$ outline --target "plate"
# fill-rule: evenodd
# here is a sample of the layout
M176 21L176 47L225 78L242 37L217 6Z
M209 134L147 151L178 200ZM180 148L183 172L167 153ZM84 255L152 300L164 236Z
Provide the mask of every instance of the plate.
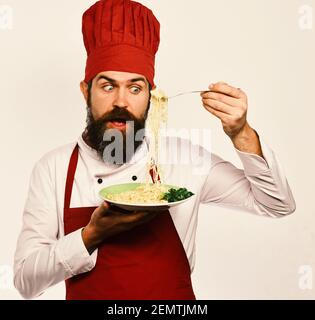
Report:
M127 183L123 184L113 185L100 190L99 194L102 199L109 203L128 211L144 210L149 211L160 211L169 209L169 208L177 206L185 202L192 197L179 201L166 203L151 203L153 204L148 203L142 204L132 203L126 203L114 201L108 198L108 194L118 194L124 192L131 191L142 185L146 185L143 183ZM172 188L178 189L179 187L171 185L166 185L167 187Z

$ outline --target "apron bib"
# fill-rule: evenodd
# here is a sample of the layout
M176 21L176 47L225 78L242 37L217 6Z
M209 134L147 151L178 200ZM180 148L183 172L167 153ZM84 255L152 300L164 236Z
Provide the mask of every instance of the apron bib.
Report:
M95 300L195 300L191 281L190 266L184 249L170 214L167 210L166 212L162 212L149 222L105 240L99 248L95 267L89 272L78 275L66 280L66 300L84 300L88 299ZM70 233L86 226L89 222L90 218L96 207L70 208L72 188L78 160L79 148L77 144L71 156L68 169L65 189L64 212L64 223L65 235Z

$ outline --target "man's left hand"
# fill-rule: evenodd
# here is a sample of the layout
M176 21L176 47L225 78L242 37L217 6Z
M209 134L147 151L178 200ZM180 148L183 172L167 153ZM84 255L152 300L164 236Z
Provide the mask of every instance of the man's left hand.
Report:
M231 86L224 82L219 82L208 87L211 92L207 92L201 93L202 101L204 107L208 111L215 116L221 120L223 127L225 133L232 139L239 133L240 133L247 123L246 119L248 106L247 103L247 96L240 88L236 88Z
M221 120L223 127L225 133L229 136L235 147L237 150L264 157L262 151L259 137L256 131L250 127L247 121L247 111L248 107L247 96L240 88L233 87L223 82L219 82L209 86L210 92L201 92L202 102L206 110Z

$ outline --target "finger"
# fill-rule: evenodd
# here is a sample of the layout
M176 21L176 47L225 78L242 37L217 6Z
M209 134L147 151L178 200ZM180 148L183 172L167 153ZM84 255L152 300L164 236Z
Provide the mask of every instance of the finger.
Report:
M217 118L223 123L226 123L228 120L228 115L219 111L218 111L213 108L209 107L205 107L207 110L209 112Z
M242 98L244 95L244 94L241 89L236 88L229 85L225 83L215 83L211 90L217 92L225 94L235 98L238 99Z
M146 223L150 221L154 218L159 214L160 214L159 212L155 211L153 212L149 212L140 219L138 221L139 224Z
M110 208L109 202L108 204L105 200L96 210L98 213L99 214L103 216L108 213L108 212Z
M215 84L213 83L211 83L208 87L210 90L214 87ZM228 85L226 82L220 81L216 83L219 84L224 84Z
M111 204L109 210L111 212L115 214L123 215L130 214L134 211L127 210L119 207L115 205Z
M235 108L228 105L219 101L212 99L204 99L202 100L204 107L210 107L225 114L229 115L233 115L233 113L235 110Z
M223 84L227 85L229 84L223 81L218 81L217 84ZM213 85L215 85L214 83Z
M240 100L227 95L215 92L205 92L207 93L202 93L201 96L204 99L211 99L219 101L231 106L235 106L236 107L241 106L241 102L242 103Z
M211 107L205 107L207 111L214 115L216 117L222 121L220 122L226 122L228 119L228 115L219 111L218 111L215 109Z
M153 211L136 211L133 213L135 217L136 216L140 218L144 218L147 217L154 216L160 212L155 210Z
M150 220L158 214L158 212L154 211L150 212L146 211L136 211L132 212L128 215L126 215L126 222L129 223L133 223L138 224L142 222L146 222Z

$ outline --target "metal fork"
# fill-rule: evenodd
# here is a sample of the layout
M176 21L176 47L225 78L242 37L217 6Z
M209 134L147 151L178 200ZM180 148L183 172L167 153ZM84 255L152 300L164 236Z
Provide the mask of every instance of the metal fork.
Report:
M167 98L169 99L176 98L176 97L188 94L198 93L202 93L211 92L208 90L203 90L201 91L193 91L183 92Z

